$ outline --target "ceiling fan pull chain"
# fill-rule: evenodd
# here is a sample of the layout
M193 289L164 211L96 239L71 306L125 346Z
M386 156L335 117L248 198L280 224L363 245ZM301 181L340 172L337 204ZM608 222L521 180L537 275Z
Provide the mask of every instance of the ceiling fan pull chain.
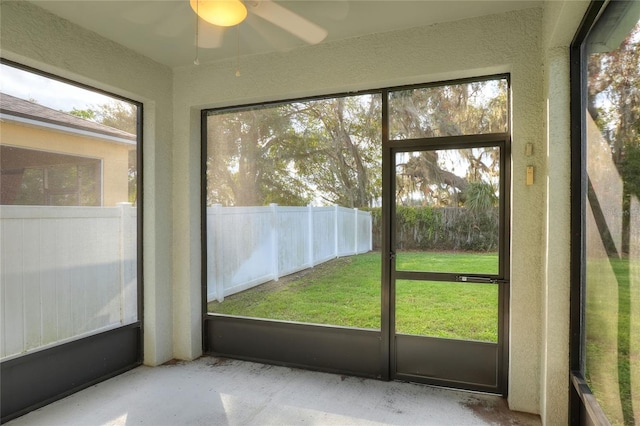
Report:
M240 26L238 23L237 28L237 50L236 69L236 74L235 72L236 77L240 77L241 74L240 71L239 59L240 55Z
M198 11L199 7L199 0L196 3L196 13L195 34L195 55L194 64L196 65L200 65L199 58L199 15Z

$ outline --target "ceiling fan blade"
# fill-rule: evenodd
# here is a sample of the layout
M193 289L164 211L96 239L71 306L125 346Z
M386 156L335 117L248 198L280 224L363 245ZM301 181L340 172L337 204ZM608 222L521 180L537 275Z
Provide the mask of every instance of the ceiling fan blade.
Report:
M222 45L224 33L226 28L218 26L213 25L199 18L198 41L197 39L198 47L203 48L211 49L220 47Z
M255 2L247 2L247 5L251 7L251 12L292 34L306 42L312 44L316 44L325 39L328 33L325 29L282 6L270 0L259 0Z
M269 22L251 13L249 13L245 22L248 24L242 26L241 35L246 42L243 47L249 54L254 48L259 49L252 53L259 51L260 45L267 46L278 51L285 51L291 49L291 35Z
M156 24L155 32L158 36L171 38L176 37L187 31L195 35L194 27L196 18L198 21L198 39L197 41L198 47L208 49L221 47L223 39L224 28L213 25L198 17L191 10L188 6L185 8L186 3L181 2L176 4L173 10ZM188 9L187 15L189 19L177 19L185 15L183 9Z

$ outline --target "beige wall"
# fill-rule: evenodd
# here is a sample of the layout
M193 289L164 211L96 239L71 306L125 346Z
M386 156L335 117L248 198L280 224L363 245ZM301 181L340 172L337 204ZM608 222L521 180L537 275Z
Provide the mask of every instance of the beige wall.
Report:
M135 146L109 142L103 140L18 124L8 121L3 121L0 130L0 139L3 145L7 145L54 153L67 154L102 160L102 206L114 206L120 202L128 202L128 157L130 148L135 150Z
M540 413L545 424L566 424L568 391L569 185L569 111L568 46L587 4L583 1L550 1L540 8L356 38L281 53L247 56L241 60L242 76L235 77L234 60L170 70L98 36L56 18L25 2L2 2L2 56L144 102L145 218L145 363L156 364L171 358L193 359L201 354L200 225L200 109L249 103L507 72L512 76L512 132L513 136L511 202L511 252L512 256L510 328L509 404L512 409ZM525 166L535 166L535 185L525 186ZM525 156L525 145L533 144L533 155Z
M541 292L541 374L540 383L541 405L540 414L545 424L568 424L569 352L570 285L570 169L571 159L570 138L569 47L589 2L582 1L550 1L546 3L543 20L544 124L544 169L542 175L546 189L543 217L545 226L541 248L545 262Z
M568 413L569 366L568 357L569 283L569 190L570 150L569 127L569 45L587 6L587 1L550 1L541 8L369 36L281 53L242 58L242 76L236 77L233 61L174 69L175 171L183 179L174 181L175 205L190 206L174 215L175 230L186 231L174 237L180 249L175 256L174 280L181 285L176 290L185 297L177 308L185 313L173 327L185 338L184 350L195 346L187 332L196 328L199 317L186 315L200 301L194 291L200 280L199 267L194 260L199 248L195 242L199 235L197 210L199 206L199 109L399 85L507 72L512 76L512 118L511 253L512 257L510 327L509 404L512 409L541 414L544 424L566 424ZM525 186L525 169L529 164L535 167L535 184ZM525 145L533 145L533 155L525 156Z
M194 291L200 284L200 268L194 262L199 252L199 149L198 110L203 107L213 107L406 84L508 72L512 78L513 178L511 191L512 203L512 247L509 391L509 402L512 409L540 413L540 399L542 312L541 300L545 263L543 250L545 197L544 114L542 59L542 9L532 9L511 13L380 34L304 48L289 52L242 58L242 76L235 77L233 61L174 69L174 170L178 178L174 182L174 205L183 207L174 211L174 244L180 248L175 251L174 278L177 292L174 296L182 313L173 330L184 339L185 356L195 356L198 339L188 340L200 319L196 314L200 296ZM538 178L534 186L526 186L524 170L527 164L536 165ZM534 156L524 157L526 143L534 144Z

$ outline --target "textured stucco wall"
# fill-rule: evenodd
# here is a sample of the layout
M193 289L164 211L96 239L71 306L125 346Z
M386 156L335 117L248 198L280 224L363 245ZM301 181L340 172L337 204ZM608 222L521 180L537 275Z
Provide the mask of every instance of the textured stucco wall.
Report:
M543 46L545 125L544 130L546 165L546 208L544 213L545 229L545 241L542 247L544 251L545 271L542 293L542 347L541 368L542 375L540 384L541 402L540 413L544 424L567 424L569 396L569 328L570 306L570 166L571 162L569 48L574 35L589 2L583 1L548 1L544 8L543 25L544 42Z
M570 251L570 141L568 116L569 110L569 93L568 80L569 72L568 49L557 48L545 51L545 92L555 94L548 98L545 111L549 119L545 127L545 154L547 158L545 183L546 187L545 234L543 249L546 263L542 295L542 349L541 368L542 374L540 386L542 399L541 408L541 418L561 420L562 425L568 422L567 412L569 381L569 335Z
M192 259L198 251L192 236L199 235L199 137L198 112L200 108L232 105L305 96L506 72L511 72L513 100L512 123L513 131L512 232L512 263L510 337L510 379L509 402L512 409L536 413L540 411L541 305L544 265L543 259L545 192L545 180L541 174L546 160L543 133L542 9L532 9L523 11L355 38L319 46L310 46L290 52L242 57L240 61L241 77L235 77L235 60L174 69L174 174L175 205L183 207L181 211L174 208L176 260L174 280L184 286L184 291L194 294L200 283L200 270ZM174 324L177 334L191 336L200 319L193 314L190 323ZM529 164L537 166L537 182L532 186L525 186L524 166ZM181 304L181 319L187 318L187 311L199 303L199 299ZM525 158L525 143L534 144L534 156ZM195 344L184 341L192 349Z
M3 58L142 102L144 106L144 128L143 151L145 165L143 173L144 185L144 321L144 339L145 363L155 365L173 358L172 337L171 239L172 235L171 202L172 73L170 69L69 22L61 19L27 2L13 2L3 1L0 5L0 49Z

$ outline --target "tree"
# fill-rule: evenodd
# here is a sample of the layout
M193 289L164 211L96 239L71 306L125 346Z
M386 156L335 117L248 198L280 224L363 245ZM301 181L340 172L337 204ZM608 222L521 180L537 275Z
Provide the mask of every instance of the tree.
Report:
M83 119L92 121L96 121L96 113L94 110L90 109L81 110L74 107L69 113L70 114Z
M297 145L304 147L296 168L300 174L308 177L309 182L326 203L337 204L348 207L371 207L381 197L381 101L378 95L363 95L352 97L343 97L311 102L304 108L298 108L294 115L295 129L305 129L301 132L296 132ZM312 142L306 143L309 138Z
M324 99L213 113L207 117L207 204L240 205L262 205L273 202L286 205L335 204L357 208L379 206L382 190L382 99L380 93ZM503 132L507 130L507 85L505 79L423 89L391 92L390 106L391 136L395 139ZM499 151L494 148L461 150L427 151L406 159L397 184L399 193L407 203L417 190L440 205L463 206L468 182L483 181L493 184L499 172ZM460 168L464 162L464 173L454 172L446 164L456 160Z
M86 109L80 109L74 108L68 113L86 120L92 121L130 133L135 135L137 132L137 107L133 104L126 102L118 101L114 101L98 105L93 105Z
M393 92L390 101L391 137L397 139L416 138L423 138L507 132L507 90L506 80L491 80L489 81ZM472 182L483 182L490 185L499 174L499 151L491 147L482 149L439 150L423 151L399 162L400 170L396 171L403 177L396 180L397 196L405 204L409 193L425 195L422 202L436 206L459 206L464 204L468 185ZM459 168L455 174L450 168ZM467 172L459 173L461 168Z
M499 200L494 187L489 183L475 181L477 182L471 182L467 187L465 191L465 207L476 216L491 214L495 211L495 208L498 204Z
M631 218L631 196L640 199L640 120L640 22L638 22L616 49L607 52L593 53L588 59L588 110L609 145L611 158L623 182L622 219L622 239L621 254L625 256L629 254L629 245Z
M136 135L138 122L137 111L137 107L133 104L127 102L115 101L99 105L93 105L86 109L80 109L74 108L67 113L83 119L95 122L123 131ZM137 199L137 153L136 149L129 151L128 166L128 178L129 186L128 193L129 202L135 203Z
M356 207L370 206L380 195L380 99L374 96L356 96L285 104L262 108L213 114L208 117L207 204L220 203L226 205L262 205L273 202L289 205L305 205L311 202Z
M273 203L293 205L305 205L310 199L305 193L306 184L302 179L291 172L296 149L292 136L290 115L280 107L255 109L210 115L207 119L207 189L207 205L218 203L230 206L252 206Z
M633 252L631 244L632 224L635 228L640 221L637 212L632 211L632 200L640 201L640 20L616 48L606 51L592 52L588 60L588 111L599 129L602 136L608 145L608 150L600 150L599 156L592 151L587 160L588 185L587 196L595 224L594 228L608 256L616 287L612 289L608 280L590 280L587 288L605 286L613 299L597 302L603 306L614 306L610 316L617 325L617 347L605 350L616 352L619 405L622 416L615 419L625 424L634 424L633 399L633 381L631 375L634 353L631 341L634 314L632 310L633 292L630 285L633 274L633 262L630 258ZM614 181L619 180L622 184L621 199L606 196L607 187L599 192L593 183L608 179ZM605 349L599 347L598 334L592 332L593 336L588 335L587 367L591 353ZM613 202L619 203L620 213L612 213L608 205ZM596 384L591 369L587 368L586 375L590 385ZM600 139L586 141L590 147L603 145ZM608 170L607 176L596 177L596 170ZM617 20L615 30L622 29L625 20ZM619 245L611 234L615 232L621 236ZM587 311L589 322L598 315L592 315ZM621 219L621 225L613 226L617 219ZM597 330L598 318L593 321L596 325L592 330ZM607 34L616 34L607 27ZM608 39L608 45L614 40ZM603 48L597 45L592 48Z

